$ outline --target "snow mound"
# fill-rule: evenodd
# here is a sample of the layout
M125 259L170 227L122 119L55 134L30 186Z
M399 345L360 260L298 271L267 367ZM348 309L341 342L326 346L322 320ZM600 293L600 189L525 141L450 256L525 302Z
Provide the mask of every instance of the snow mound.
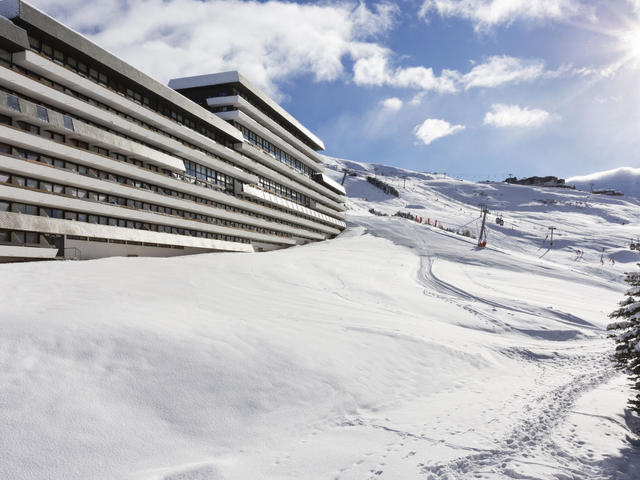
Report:
M629 480L637 477L637 453L628 445L624 411L627 387L608 362L611 347L604 328L624 289L623 273L639 255L626 247L640 226L639 202L631 198L593 196L581 191L459 181L443 176L329 158L329 174L341 182L344 167L356 173L346 177L348 229L335 240L260 254L214 254L169 258L112 258L95 261L0 265L0 291L3 299L0 328L0 479L125 480L355 479L580 478ZM489 207L487 249L460 233L478 234L480 203ZM400 191L400 198L386 195L365 180L371 174ZM548 226L558 227L551 246ZM494 222L500 213L505 225Z

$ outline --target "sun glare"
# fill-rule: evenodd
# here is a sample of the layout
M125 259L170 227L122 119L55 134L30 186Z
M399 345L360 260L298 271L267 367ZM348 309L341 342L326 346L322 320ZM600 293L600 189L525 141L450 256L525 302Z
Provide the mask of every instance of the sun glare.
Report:
M624 32L620 36L620 40L626 53L631 61L640 62L640 26L637 26Z

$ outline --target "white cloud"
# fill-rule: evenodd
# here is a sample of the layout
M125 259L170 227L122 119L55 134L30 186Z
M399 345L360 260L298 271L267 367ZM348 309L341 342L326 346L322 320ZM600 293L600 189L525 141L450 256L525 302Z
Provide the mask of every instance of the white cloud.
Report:
M576 16L586 14L590 9L578 0L424 0L419 15L426 20L433 11L442 17L457 17L466 19L472 22L476 31L485 31L494 26L503 25L509 25L515 21L521 20L530 21L545 21L550 20L555 21L566 20Z
M362 58L354 63L354 82L358 85L368 85L381 86L385 85L402 88L409 88L427 91L436 91L440 93L452 93L456 91L456 84L447 70L440 77L436 76L431 68L421 67L400 68L394 69L389 65L391 52L385 49L381 49L370 56Z
M171 78L231 70L239 70L270 94L281 100L279 85L298 75L310 75L317 81L353 80L356 85L388 86L425 92L450 93L477 87L487 88L550 77L558 72L546 71L542 61L521 59L505 56L490 57L486 62L475 66L467 73L446 69L437 74L431 68L423 66L399 67L394 64L395 53L380 43L378 39L393 28L399 13L397 5L384 0L368 8L364 2L354 3L349 0L336 0L324 3L299 4L282 0L259 1L223 0L104 0L97 2L82 0L32 0L35 4L70 26L83 32L100 45L114 52L138 68L163 82ZM346 63L353 61L353 74L347 71Z
M139 1L109 0L90 2L83 0L33 0L34 4L71 26L82 31L101 46L116 53L135 66L164 82L171 78L237 69L271 94L278 94L278 84L296 75L311 74L317 81L330 81L345 76L344 60L351 58L356 62L364 58L372 58L385 49L376 42L377 37L386 33L393 25L399 8L385 1L368 9L364 2L357 4L346 0L317 4L300 4L277 0L265 2L232 0L143 0Z
M420 67L398 68L394 69L389 66L389 52L382 50L372 56L358 60L354 66L354 82L358 85L390 86L400 88L407 88L424 91L434 91L438 93L454 93L463 89L467 90L473 88L493 88L508 84L514 84L524 82L531 82L541 78L549 78L575 73L566 67L559 70L545 70L544 62L540 60L529 60L508 56L494 56L489 58L483 63L473 66L469 72L463 74L455 70L443 70L440 76L435 75L431 68Z
M465 129L465 126L461 125L453 125L446 121L439 119L426 119L422 124L415 127L413 132L417 139L426 145L427 145L440 138L455 134Z
M381 101L382 106L385 110L392 111L398 111L403 108L404 103L402 100L396 97L390 97L392 98L388 98Z
M514 127L538 127L544 124L550 119L550 115L547 111L540 109L535 109L523 108L517 105L493 104L489 112L487 112L484 118L484 124L494 126L499 128Z
M533 61L507 56L492 56L485 63L474 66L471 71L461 77L461 82L466 90L476 87L493 88L508 83L516 83L536 80L545 74L544 63L538 60Z

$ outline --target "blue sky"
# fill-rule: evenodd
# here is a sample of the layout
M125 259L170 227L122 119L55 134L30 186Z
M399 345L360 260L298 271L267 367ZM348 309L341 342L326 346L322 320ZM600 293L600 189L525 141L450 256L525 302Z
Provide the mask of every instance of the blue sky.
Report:
M34 0L34 4L161 81L180 76L239 69L324 140L327 154L360 161L383 163L424 171L437 171L471 179L501 179L508 175L556 175L565 177L623 166L640 167L640 0L583 1L579 0L430 0L387 2L265 2L178 0Z

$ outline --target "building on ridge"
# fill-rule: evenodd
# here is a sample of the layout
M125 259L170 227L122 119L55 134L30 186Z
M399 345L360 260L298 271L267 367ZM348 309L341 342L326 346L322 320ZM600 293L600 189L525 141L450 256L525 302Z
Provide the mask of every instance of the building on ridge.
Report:
M324 148L323 142L239 73L231 72L172 80L169 86L161 84L35 8L19 0L1 0L0 5L0 261L58 258L95 258L118 255L166 256L217 251L249 252L276 249L335 237L344 229L345 193L343 187L323 173L322 157L316 152Z

